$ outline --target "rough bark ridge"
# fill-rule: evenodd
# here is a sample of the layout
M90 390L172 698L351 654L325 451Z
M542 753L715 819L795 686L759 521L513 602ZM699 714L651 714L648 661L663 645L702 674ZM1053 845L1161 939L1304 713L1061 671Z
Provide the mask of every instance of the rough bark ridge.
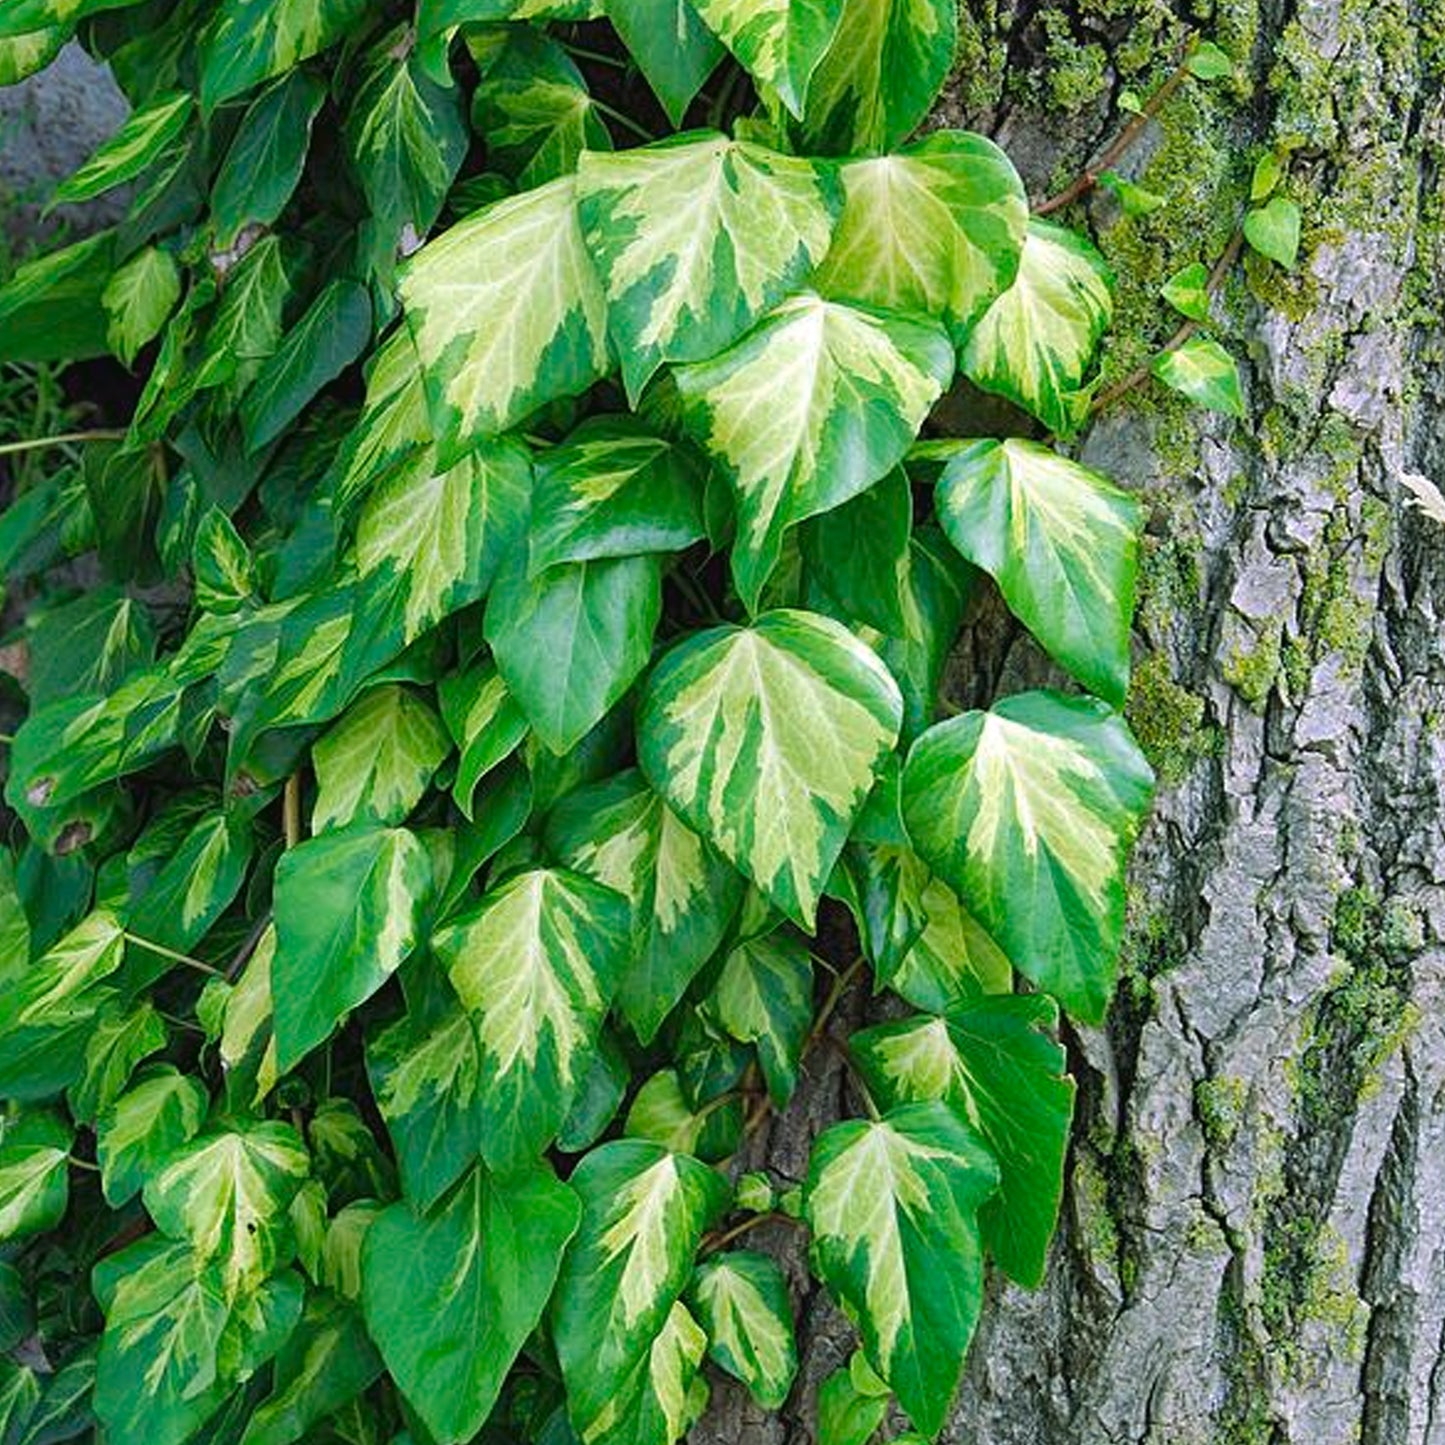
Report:
M1289 150L1290 188L1305 210L1301 264L1292 278L1252 261L1236 269L1222 301L1251 402L1246 424L1201 418L1147 393L1099 422L1083 455L1150 499L1151 524L1130 714L1165 783L1137 859L1125 975L1109 1028L1069 1039L1082 1089L1062 1233L1041 1292L994 1291L946 1439L952 1445L1442 1445L1445 1433L1445 534L1404 505L1403 473L1445 478L1445 350L1440 289L1445 8L1396 0L1223 0L1179 14L1243 58L1247 84L1183 88L1125 168L1170 204L1152 217L1128 221L1097 196L1070 219L1091 226L1120 272L1119 338L1108 370L1121 376L1168 330L1154 290L1176 266L1220 254L1242 210L1254 158L1265 143ZM939 118L993 131L1041 192L1071 174L1111 131L1118 90L1158 83L1183 31L1163 6L1116 0L1037 5L965 4L962 66ZM803 1306L804 1379L786 1418L769 1422L723 1380L697 1445L798 1445L811 1440L816 1386L852 1349L851 1331L807 1280L791 1237L759 1233L791 1261ZM986 602L954 668L961 703L1038 680L1038 655ZM794 1110L758 1141L758 1157L785 1179L802 1173L810 1135L850 1105L835 1059L820 1060Z

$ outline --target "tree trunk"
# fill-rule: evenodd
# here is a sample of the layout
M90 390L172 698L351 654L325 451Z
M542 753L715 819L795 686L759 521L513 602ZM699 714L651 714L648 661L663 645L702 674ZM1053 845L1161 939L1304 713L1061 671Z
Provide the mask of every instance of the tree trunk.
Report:
M1240 83L1184 84L1120 169L1168 201L1156 214L1129 220L1100 192L1065 218L1091 228L1119 274L1117 337L1107 370L1124 376L1172 329L1156 289L1179 266L1221 254L1243 211L1257 154L1279 146L1306 225L1293 275L1255 257L1233 268L1221 305L1250 403L1243 423L1187 410L1145 385L1094 425L1082 456L1147 499L1150 523L1129 715L1162 777L1152 821L1136 853L1124 976L1108 1027L1067 1036L1081 1092L1062 1223L1045 1286L1031 1294L994 1281L946 1441L951 1445L1442 1445L1445 1440L1445 817L1445 532L1407 505L1403 475L1445 476L1445 331L1441 331L1445 20L1441 0L1221 0L1186 17L1240 61ZM1040 195L1069 179L1118 129L1120 88L1146 95L1170 69L1185 30L1158 5L1122 0L1037 5L971 0L959 73L937 119L994 133ZM790 1231L757 1232L788 1261L801 1299L803 1376L785 1417L770 1421L721 1378L696 1445L799 1445L814 1438L816 1384L851 1353L853 1332L808 1279ZM968 706L1038 680L1038 655L987 598L959 650L954 697ZM758 1139L757 1158L783 1180L801 1177L811 1135L841 1112L856 1112L833 1056L822 1055L792 1111ZM867 1007L860 994L845 1001L840 1033Z

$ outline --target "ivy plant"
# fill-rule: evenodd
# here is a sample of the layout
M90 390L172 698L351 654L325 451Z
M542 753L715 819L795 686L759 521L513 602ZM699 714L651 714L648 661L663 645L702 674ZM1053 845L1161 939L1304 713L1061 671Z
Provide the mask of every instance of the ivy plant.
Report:
M667 0L9 0L0 16L0 75L33 70L74 34L112 65L134 113L53 199L126 198L116 225L35 258L0 288L0 361L110 361L111 415L51 448L0 517L0 558L25 612L4 795L16 821L0 866L0 1430L3 1442L672 1445L705 1410L718 1371L779 1410L797 1378L796 1278L757 1242L787 1240L855 1326L861 1353L820 1392L821 1439L866 1439L894 1399L923 1438L940 1431L957 1391L988 1268L1036 1286L1058 1215L1074 1091L1058 1029L1104 1019L1125 919L1125 860L1149 804L1152 776L1122 717L1142 516L1134 498L1068 450L1090 413L1113 282L1086 236L1035 215L1009 158L979 134L917 133L954 63L953 0ZM992 588L1053 664L1054 685L963 708L947 662L971 608ZM826 1063L830 1038L846 1057L851 1116L817 1134L804 1178L745 1172L760 1136ZM1159 364L1163 379L1208 402L1234 369L1198 346ZM1293 260L1287 208L1261 195L1250 242ZM835 1005L861 983L888 1002L844 1040ZM1171 302L1207 321L1204 267L1171 282ZM947 392L978 431L943 435L935 406Z

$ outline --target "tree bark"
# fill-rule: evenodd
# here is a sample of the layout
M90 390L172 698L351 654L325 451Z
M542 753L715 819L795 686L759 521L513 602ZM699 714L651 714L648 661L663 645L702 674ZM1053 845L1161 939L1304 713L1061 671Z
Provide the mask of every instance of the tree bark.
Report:
M1120 168L1168 204L1135 220L1099 191L1060 218L1091 229L1119 274L1118 332L1105 368L1122 377L1173 330L1156 289L1179 265L1220 256L1245 207L1254 159L1277 146L1305 218L1300 260L1292 276L1255 257L1233 268L1218 307L1225 341L1241 359L1249 412L1242 422L1191 411L1145 386L1100 419L1081 445L1084 459L1145 497L1150 521L1129 715L1161 775L1161 792L1135 858L1123 982L1107 1027L1066 1035L1081 1091L1062 1222L1045 1286L1031 1294L994 1279L946 1443L964 1445L1445 1445L1445 682L1445 532L1408 505L1403 475L1445 476L1445 332L1441 331L1445 12L1439 0L1221 0L1174 16L1142 0L1078 0L1073 4L965 3L961 67L935 119L994 133L1040 196L1069 181L1117 131L1122 87L1146 94L1171 70L1188 27L1222 43L1240 63L1240 84L1183 85ZM786 1259L801 1307L803 1375L786 1412L770 1421L721 1377L695 1445L800 1445L814 1440L816 1385L851 1353L853 1332L808 1279L794 1231L760 1229L753 1237ZM1038 682L1039 654L987 597L960 643L951 690L964 706ZM797 1104L756 1141L756 1160L783 1182L801 1177L811 1136L853 1106L834 1054L818 1051ZM844 1001L840 1036L869 1006L860 993Z

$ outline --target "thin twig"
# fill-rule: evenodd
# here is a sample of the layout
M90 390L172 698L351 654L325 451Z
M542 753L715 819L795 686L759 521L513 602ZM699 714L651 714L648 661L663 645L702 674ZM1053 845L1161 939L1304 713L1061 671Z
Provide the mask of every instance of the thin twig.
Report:
M755 1228L768 1223L784 1223L794 1227L801 1227L804 1222L774 1210L766 1213L751 1215L736 1225L720 1233L704 1239L698 1253L708 1253L718 1251Z
M228 981L233 981L239 975L251 958L272 921L272 911L268 907L258 919L237 952L226 967L224 975Z
M1162 356L1178 349L1196 334L1200 323L1190 318L1184 322L1164 346L1127 376L1094 399L1090 409L1091 416L1096 416L1119 401L1122 397L1150 379L1154 363ZM1242 226L1236 229L1228 245L1210 272L1205 289L1209 295L1215 294L1240 254L1244 241Z
M122 441L130 434L125 429L96 429L57 434L39 438L0 444L0 456L17 455L59 446L96 441Z
M1185 58L1121 130L1113 142L1092 166L1088 166L1068 187L1034 205L1034 215L1045 216L1064 208L1087 195L1097 186L1102 176L1117 165L1142 135L1147 126L1189 76L1187 51Z

